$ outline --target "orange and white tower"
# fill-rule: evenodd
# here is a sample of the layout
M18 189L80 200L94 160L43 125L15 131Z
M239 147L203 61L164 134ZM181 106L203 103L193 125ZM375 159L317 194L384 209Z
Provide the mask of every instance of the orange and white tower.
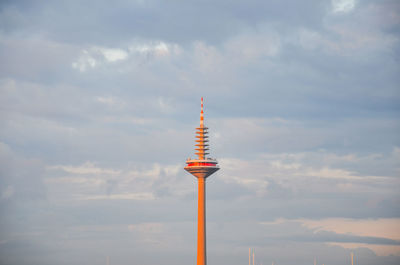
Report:
M198 179L198 227L197 250L197 265L207 265L206 250L206 178L218 170L219 170L217 160L206 157L208 149L208 128L204 126L203 99L202 97L201 99L200 127L196 128L196 149L197 153L194 153L199 157L196 159L188 159L186 162L186 166L184 169L193 175Z

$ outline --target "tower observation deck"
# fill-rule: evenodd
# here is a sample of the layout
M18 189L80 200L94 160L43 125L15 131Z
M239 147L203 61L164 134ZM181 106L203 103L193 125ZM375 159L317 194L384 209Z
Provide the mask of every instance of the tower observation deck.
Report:
M197 265L207 265L206 252L206 219L205 208L206 204L205 198L206 178L208 177L219 169L217 160L205 156L209 154L207 151L209 150L208 146L208 128L204 126L203 98L201 98L200 126L196 130L196 139L195 150L198 152L194 153L199 157L196 159L188 159L186 162L186 166L184 169L193 175L198 179L198 227L197 250Z

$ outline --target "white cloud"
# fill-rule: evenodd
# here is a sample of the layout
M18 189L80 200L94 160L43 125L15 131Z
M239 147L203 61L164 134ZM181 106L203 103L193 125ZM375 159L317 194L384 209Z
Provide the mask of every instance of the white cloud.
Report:
M111 63L119 63L127 60L133 57L135 62L137 60L144 61L157 58L167 57L173 55L179 55L182 50L179 45L160 41L135 41L125 48L110 48L98 46L94 46L82 50L80 56L72 63L72 67L82 72L104 65Z
M96 100L101 103L108 105L112 105L116 104L117 100L116 102L115 97L96 97Z
M123 193L106 195L102 195L86 196L80 198L80 199L85 200L154 200L155 198L154 194L149 192L144 192L140 193Z
M254 191L257 196L261 197L266 194L268 185L267 179L263 176L258 174L261 173L254 167L258 167L254 163L240 159L233 159L225 158L219 160L220 166L225 170L219 173L219 177L226 183L235 183L241 185L246 188ZM252 172L251 174L245 173L245 171Z
M307 50L319 50L331 54L336 54L342 56L352 56L356 55L367 56L374 54L378 51L382 52L395 49L399 42L398 36L381 29L393 27L398 24L399 16L395 13L396 7L389 4L378 5L371 3L367 3L366 5L362 5L352 17L338 18L335 16L328 16L324 25L324 30L318 30L312 27L299 27L295 29L294 34L285 36L288 43L298 45ZM355 7L355 1L351 0L332 0L332 7L335 13L346 13L352 11Z
M112 175L117 175L121 173L121 171L119 171L111 169L106 169L98 167L96 167L94 163L90 162L86 162L80 166L71 166L61 165L49 166L48 168L49 170L60 169L65 171L66 172L74 174L97 174L97 175L101 174Z
M398 38L373 31L369 29L352 28L338 24L336 25L331 25L328 30L333 35L326 34L322 34L319 32L304 28L298 29L296 34L292 37L288 39L289 43L293 43L301 47L306 50L321 50L329 54L336 54L340 56L348 56L358 54L365 54L365 52L375 50L383 50L393 46L399 41Z
M79 177L71 176L69 177L65 177L49 178L45 179L46 184L51 188L50 186L53 185L64 185L63 190L67 192L71 192L68 189L68 185L71 186L81 186L98 187L101 185L105 184L105 180L103 179L97 178ZM76 190L74 192L75 194L80 191Z
M128 48L129 52L134 54L136 53L146 55L151 55L157 57L161 57L165 56L178 54L181 52L181 48L176 44L172 44L161 41L157 42L153 41L149 41L151 42L137 43L133 44Z
M299 221L305 226L309 228L315 229L315 231L332 231L336 233L349 234L357 235L362 236L381 237L396 240L400 240L400 218L391 218L369 219L359 219L337 218L329 218L325 219L316 220L308 219L299 219Z
M122 99L118 97L114 96L97 96L93 99L95 99L95 101L105 106L110 109L122 111L126 106L126 102Z
M239 56L238 59L253 60L265 57L273 57L279 54L281 48L280 37L276 32L269 30L261 31L250 32L239 35L229 40L225 43L225 47L228 53L228 56Z
M89 53L89 51L85 50L83 50L81 56L76 60L78 61L73 62L72 65L73 68L79 70L80 72L84 72L90 68L92 68L96 67L97 63L97 62Z
M335 13L339 13L341 12L345 13L349 12L354 9L355 5L355 0L331 0L332 7L332 11Z
M339 218L307 219L291 219L279 218L273 221L261 222L259 224L269 227L276 227L280 226L289 227L293 227L297 228L291 232L294 234L298 234L299 227L295 227L300 224L303 227L307 228L308 233L310 232L314 235L327 233L333 235L338 235L349 236L349 242L335 242L335 238L326 237L320 239L329 245L336 245L353 251L358 248L367 248L372 250L378 255L400 255L400 246L397 244L390 245L382 244L373 244L373 241L362 243L359 242L362 237L393 240L397 241L400 240L400 219L398 218L361 219ZM357 238L355 242L351 242L352 238Z
M81 54L77 60L72 63L72 67L80 71L80 72L84 72L90 69L97 67L102 64L107 63L114 63L120 61L126 60L128 57L128 53L122 49L101 47L97 46L90 47L92 48L82 50Z
M330 218L326 219L315 220L307 219L294 220L301 222L303 225L316 231L330 231L341 234L348 234L360 236L373 237L386 238L396 240L400 240L400 218L391 218L369 219L358 219L336 218ZM382 245L374 244L352 243L330 243L333 244L352 249L362 247L366 247L372 249L377 255L400 255L400 246L396 245Z
M365 163L369 163L370 159L353 155L348 155L338 156L334 154L322 152L311 152L308 153L261 154L255 158L250 160L246 160L233 158L224 158L219 160L221 167L225 169L219 173L220 178L227 183L236 183L253 191L259 196L263 196L269 192L269 182L273 181L281 186L294 192L360 192L372 192L377 193L390 189L393 194L395 187L400 186L400 180L394 176L382 176L364 175L357 171L347 169L347 167L362 168Z
M167 190L171 193L177 196L184 196L192 191L186 182L180 183L178 174L182 172L182 165L165 165L155 164L138 168L132 168L126 167L122 169L113 169L100 167L90 161L78 166L64 165L57 165L47 167L48 176L45 180L49 196L55 200L152 200L157 199L157 191L162 190Z
M106 60L110 62L114 62L127 59L128 55L129 54L125 51L121 49L112 49L97 47L98 48L94 48L94 49L99 51L103 55Z

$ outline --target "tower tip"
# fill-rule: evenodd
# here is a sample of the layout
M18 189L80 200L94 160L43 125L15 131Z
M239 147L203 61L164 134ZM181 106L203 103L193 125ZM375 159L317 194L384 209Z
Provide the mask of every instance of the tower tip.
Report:
M204 119L203 104L203 97L201 97L201 106L200 121L200 127L203 127L204 125Z

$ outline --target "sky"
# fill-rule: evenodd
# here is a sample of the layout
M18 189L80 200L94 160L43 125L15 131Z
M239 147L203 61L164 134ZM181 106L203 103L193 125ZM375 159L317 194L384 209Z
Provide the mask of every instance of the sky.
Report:
M0 265L102 264L139 265L184 265L196 263L197 189L196 179L183 170L187 157L194 157L195 128L199 125L200 98L204 96L205 122L210 132L210 156L217 159L221 169L207 180L207 248L208 264L244 265L248 263L248 248L255 250L255 264L298 265L314 264L336 265L351 264L350 253L354 253L356 265L400 264L400 3L395 0L358 0L178 1L141 0L53 1L3 0L0 4Z

